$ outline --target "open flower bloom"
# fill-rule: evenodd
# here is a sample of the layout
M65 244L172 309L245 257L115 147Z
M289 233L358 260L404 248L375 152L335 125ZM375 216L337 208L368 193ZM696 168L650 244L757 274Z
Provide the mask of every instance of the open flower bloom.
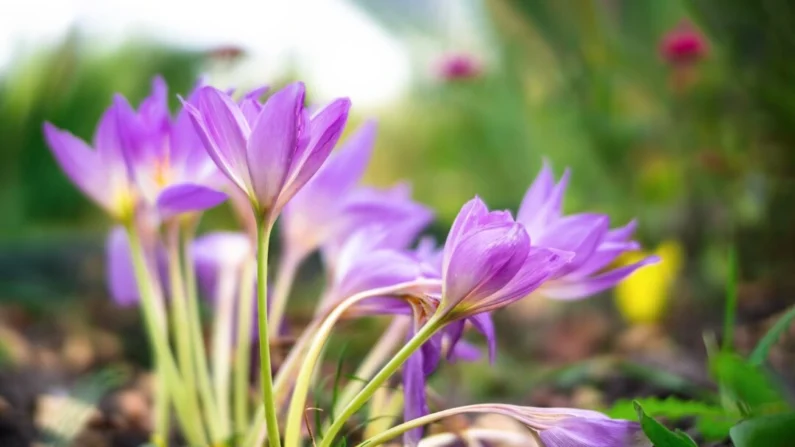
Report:
M503 404L479 404L455 408L438 413L447 416L465 413L492 413L510 417L523 425L532 432L540 447L652 447L650 441L646 438L638 422L612 419L596 411L565 408L549 408L527 407ZM490 432L495 441L510 441L516 437L500 437ZM460 438L448 438L451 443L419 444L444 446L451 445ZM520 445L537 445L535 444L516 444Z
M639 249L639 244L631 239L636 225L634 221L617 229L609 230L609 219L606 215L586 213L563 216L562 203L569 177L568 170L557 184L550 168L546 163L526 194L517 215L517 221L525 226L534 246L571 252L574 257L553 278L542 285L538 293L555 299L575 299L584 298L612 287L641 267L659 261L657 256L649 256L628 265L613 269L607 269L622 253Z
M507 211L490 212L482 201L476 197L463 206L453 224L444 247L442 266L443 289L436 316L446 322L450 322L503 307L523 298L554 276L574 257L574 253L562 250L533 246L523 225L515 221Z
M44 123L44 136L56 160L69 179L85 194L115 219L125 221L131 219L138 201L122 148L121 137L118 127L119 104L114 104L102 115L93 138L93 149L82 140L68 132L59 129L49 123Z
M219 191L222 177L204 148L184 108L172 120L168 107L167 87L162 78L156 77L153 83L152 93L140 103L138 110L133 109L124 97L117 95L115 103L119 110L118 125L122 138L122 147L138 190L148 205L156 207L160 217L167 218L180 213L204 210L215 206L226 200L226 195ZM189 101L195 101L195 91L190 96Z
M260 107L257 100L236 104L228 94L211 87L203 87L198 92L195 106L188 102L184 104L208 152L218 167L234 185L246 194L260 218L268 218L272 223L285 205L312 177L320 168L337 142L346 121L350 103L349 99L337 99L310 117L304 106L304 84L293 83L274 94Z

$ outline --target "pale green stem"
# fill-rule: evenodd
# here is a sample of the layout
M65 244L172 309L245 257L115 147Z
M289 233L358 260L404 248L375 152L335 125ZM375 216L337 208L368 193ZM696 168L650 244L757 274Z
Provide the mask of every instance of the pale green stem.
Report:
M281 443L278 422L278 417L274 401L272 369L270 353L270 348L268 324L267 293L267 269L269 242L272 226L270 219L258 221L257 234L257 302L259 330L259 337L261 364L260 363L261 382L265 419L267 426L268 440L270 447L280 447Z
M178 222L171 222L166 230L170 295L171 315L171 330L176 349L177 359L181 376L184 381L186 390L191 393L195 392L195 384L194 363L192 359L192 350L190 338L190 329L188 321L187 302L181 268L179 229Z
M155 354L155 361L158 366L158 373L162 375L162 379L168 390L168 394L172 396L176 411L185 436L192 445L207 445L207 440L195 400L195 396L186 392L169 347L164 316L162 312L162 304L157 304L151 278L138 234L134 227L130 226L128 232L132 259L136 280L141 298L141 306L150 342Z
M158 447L167 447L168 443L170 427L169 400L167 381L165 379L164 369L161 365L162 362L155 360L155 365L154 396L154 432L151 440L152 444Z
M218 273L215 295L215 313L212 342L212 361L213 365L212 376L216 402L218 406L220 420L225 434L229 433L231 417L230 387L231 360L233 339L232 335L233 327L232 327L235 305L235 291L237 271L222 267Z
M422 280L383 288L366 291L352 296L339 303L331 312L314 335L312 342L302 362L288 411L285 443L285 447L299 447L304 408L309 390L315 365L319 362L321 353L327 341L334 326L341 316L352 306L358 302L368 298L396 293L409 287L423 285ZM426 325L396 356L405 355L395 367L394 358L354 399L343 411L343 417L346 421L360 406L360 399L366 400L380 384L372 385L377 380L385 380L407 359L409 354L407 348L411 348L411 352L422 344L418 337L428 338L432 332ZM391 372L384 371L388 367L394 368ZM331 429L335 429L336 421ZM339 431L341 425L335 430ZM352 409L354 410L346 415Z
M363 388L366 381L370 380L380 367L386 362L389 357L404 340L405 335L410 325L410 318L399 318L394 319L377 343L364 359L354 374L355 379L348 382L337 401L333 414L337 414L341 410L343 406L348 404L357 393Z
M204 406L207 424L214 440L222 439L228 436L229 430L225 428L224 423L218 416L218 408L212 390L203 333L195 272L194 260L190 250L195 227L189 227L182 232L184 260L183 267L187 300L188 326L195 370L196 384Z
M293 284L296 273L302 261L302 256L295 256L292 251L286 250L282 254L277 275L275 282L274 292L271 298L271 305L269 315L270 337L278 337L279 330L284 316L289 295Z
M472 408L466 407L461 407L444 410L430 414L405 422L380 433L360 443L357 447L375 447L393 439L401 435L410 430L427 425L440 420L444 418L463 413L470 412L484 412L483 408L478 410L476 406ZM327 444L324 437L324 442L319 445L330 445L330 440Z
M237 328L234 369L234 413L236 434L239 436L245 433L250 424L248 409L250 388L249 381L251 357L252 327L252 315L254 300L255 263L250 261L245 263L242 273L239 287ZM260 419L264 420L264 413L260 415ZM256 425L260 420L255 420Z
M428 341L435 332L442 327L443 323L431 318L394 356L356 396L351 401L341 412L325 434L323 439L318 447L329 447L342 429L349 418L355 414L361 407L365 405L374 392L386 382L406 361L409 357L427 341Z

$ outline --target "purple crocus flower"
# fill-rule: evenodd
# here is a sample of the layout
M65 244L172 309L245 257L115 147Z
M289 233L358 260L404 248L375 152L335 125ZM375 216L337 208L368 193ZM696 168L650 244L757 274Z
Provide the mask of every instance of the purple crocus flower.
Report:
M122 139L122 147L139 192L149 205L156 207L160 217L165 218L181 213L204 210L215 206L226 200L226 195L219 191L222 177L204 148L184 107L172 121L168 107L167 87L162 78L158 77L153 81L152 93L142 101L137 111L131 107L124 97L117 95L115 103L119 110L118 125ZM196 101L196 89L189 97L188 102Z
M131 219L139 199L135 191L122 149L121 136L118 127L119 104L114 104L105 111L100 120L93 138L93 149L82 140L68 132L59 129L48 122L44 124L45 139L50 147L56 160L69 179L85 194L114 218L120 221L127 221Z
M550 280L544 283L538 290L539 294L558 299L575 299L584 298L612 287L642 266L658 262L657 256L651 256L631 265L603 271L624 252L637 250L640 244L630 239L637 224L633 221L621 228L610 230L608 215L585 213L566 216L562 215L562 201L570 175L568 169L556 184L549 164L545 163L543 168L525 195L516 219L524 225L532 241L532 246L573 252L575 257Z
M304 106L304 87L302 83L293 83L275 93L260 108L256 100L245 102L242 106L233 102L229 95L211 87L202 87L197 94L196 106L186 102L185 106L208 152L218 167L234 185L246 194L260 218L268 218L271 224L285 205L316 173L328 156L336 143L346 122L350 101L346 99L337 99L310 117Z
M460 319L495 310L508 305L526 296L556 274L574 257L574 253L556 249L531 246L530 239L523 225L515 221L507 211L490 212L482 201L477 197L463 206L453 224L444 247L442 267L443 291L434 316L448 323Z

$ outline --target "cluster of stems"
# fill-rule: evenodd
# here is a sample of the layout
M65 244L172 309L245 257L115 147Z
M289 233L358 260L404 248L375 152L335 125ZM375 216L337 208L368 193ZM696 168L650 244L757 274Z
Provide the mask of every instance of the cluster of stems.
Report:
M300 447L310 432L313 442L321 447L330 447L341 435L346 422L370 400L409 357L443 325L431 319L395 353L407 330L406 322L396 319L359 368L356 375L366 381L351 381L342 391L333 412L335 419L326 421L321 434L305 430L307 399L326 343L335 325L353 305L368 298L398 293L408 288L438 283L438 280L421 280L370 290L348 297L329 309L319 312L297 341L275 375L271 359L271 340L282 319L286 301L300 261L292 258L284 262L269 306L279 313L277 319L268 313L268 254L272 226L266 218L257 223L256 259L246 263L239 273L236 283L220 274L216 292L218 301L213 320L212 338L209 351L205 343L193 261L189 249L196 225L195 220L183 218L168 223L164 228L168 260L168 299L161 294L160 279L149 269L139 229L131 222L127 226L136 278L140 292L142 313L155 358L156 379L153 444L160 446L168 445L172 409L182 433L190 446L215 445L253 447L262 445ZM253 393L250 381L254 286L255 282L260 362L259 393ZM402 397L396 391L386 407L396 415L401 411ZM282 426L279 421L282 414L287 414ZM237 321L237 330L233 332L233 320ZM252 401L258 407L252 413Z

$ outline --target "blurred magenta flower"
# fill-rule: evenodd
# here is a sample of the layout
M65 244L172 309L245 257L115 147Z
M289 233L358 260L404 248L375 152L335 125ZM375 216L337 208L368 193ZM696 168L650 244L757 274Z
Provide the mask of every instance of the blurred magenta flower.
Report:
M211 87L204 87L199 90L195 106L189 102L184 103L208 152L218 167L234 185L246 194L260 218L269 218L271 224L288 201L307 183L323 164L339 138L347 118L350 101L346 99L337 99L310 117L304 106L304 84L293 83L272 95L260 108L256 100L235 104L228 94Z
M576 254L568 251L535 246L531 246L529 237L523 225L515 221L507 210L490 212L482 201L476 197L463 206L453 224L444 247L442 266L443 290L435 315L443 321L449 322L487 312L506 306L526 296L558 273Z
M672 64L689 64L703 59L709 53L709 47L705 37L697 28L687 21L684 21L675 28L667 32L663 37L660 44L660 52L664 60Z
M517 215L517 221L524 225L530 237L532 246L569 252L573 254L572 259L538 289L538 293L555 299L575 299L584 298L612 287L641 267L658 261L657 256L649 256L627 266L606 270L622 253L639 249L639 244L630 239L637 224L633 221L623 227L610 230L608 215L586 213L563 216L562 203L570 174L568 169L557 184L550 166L546 163L526 194Z
M114 218L120 221L131 220L139 199L133 186L131 175L122 150L121 135L118 126L121 105L115 103L103 113L96 129L93 140L93 149L82 140L67 132L57 128L47 121L44 125L45 139L62 170L79 189Z
M172 120L168 106L167 86L162 78L156 77L153 82L152 93L140 103L138 110L133 109L123 96L117 95L113 101L118 109L118 127L120 131L122 147L137 188L146 203L157 208L160 217L165 218L186 212L201 211L215 206L226 200L226 195L219 191L222 177L204 148L184 108ZM195 101L196 89L189 97L188 101Z
M480 76L483 71L483 65L481 61L473 55L468 53L449 53L444 55L437 61L436 72L437 76L442 79L448 81L454 81L470 79Z

